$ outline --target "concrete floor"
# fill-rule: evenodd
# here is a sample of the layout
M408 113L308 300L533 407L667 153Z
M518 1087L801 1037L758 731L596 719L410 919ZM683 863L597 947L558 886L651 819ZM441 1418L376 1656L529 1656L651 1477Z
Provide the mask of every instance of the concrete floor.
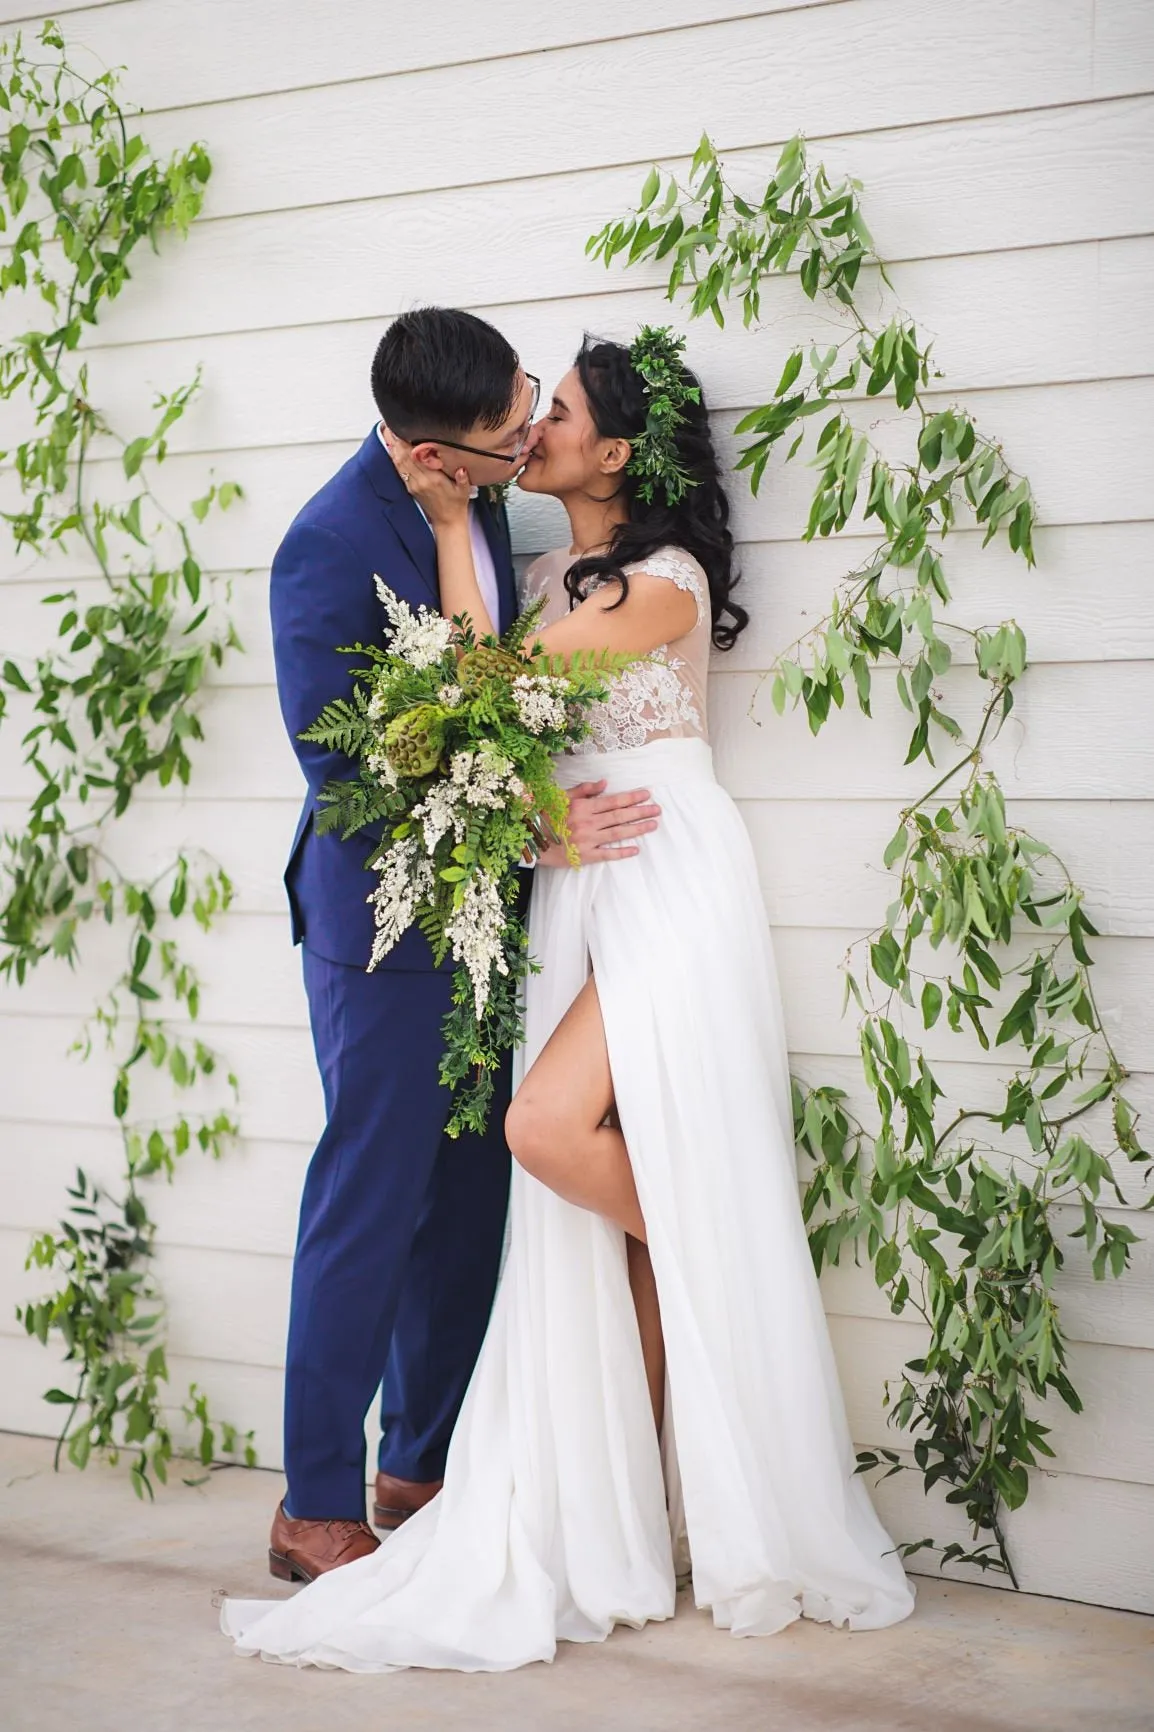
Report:
M329 1732L425 1729L437 1732L787 1732L1060 1732L1093 1724L1097 1732L1150 1732L1154 1725L1154 1618L921 1577L914 1617L889 1632L851 1634L804 1622L766 1640L734 1641L685 1601L675 1620L637 1632L620 1630L604 1645L563 1649L555 1663L496 1676L411 1672L374 1677L289 1669L236 1659L218 1630L214 1599L222 1591L265 1598L286 1591L265 1574L266 1530L283 1482L270 1472L219 1471L198 1490L176 1483L150 1507L136 1502L123 1476L98 1466L52 1474L50 1443L0 1433L0 1723L7 1732L266 1732Z

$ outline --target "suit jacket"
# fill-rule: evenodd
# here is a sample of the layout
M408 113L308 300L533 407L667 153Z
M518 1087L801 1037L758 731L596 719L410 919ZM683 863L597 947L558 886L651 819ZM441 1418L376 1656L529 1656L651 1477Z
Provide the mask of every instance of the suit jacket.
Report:
M366 899L375 882L364 866L379 837L366 830L344 842L338 833L316 834L317 797L327 780L350 779L357 771L349 758L298 738L329 701L352 695L355 657L336 653L338 644L386 643L387 620L374 587L374 573L410 606L439 607L434 536L403 485L374 427L359 450L298 513L275 555L271 573L270 606L278 694L284 722L308 786L285 874L294 940L330 961L365 967L373 940L373 916ZM516 596L509 533L504 510L480 498L477 507L494 562L501 605L500 630L506 629L516 614ZM384 960L383 966L409 971L432 969L434 960L427 942L414 926Z

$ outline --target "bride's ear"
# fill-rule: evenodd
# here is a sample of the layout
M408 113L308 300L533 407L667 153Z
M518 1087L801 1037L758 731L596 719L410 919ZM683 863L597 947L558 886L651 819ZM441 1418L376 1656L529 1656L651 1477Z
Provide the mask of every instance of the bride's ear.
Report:
M601 458L600 466L602 474L611 475L619 473L630 460L632 453L632 445L624 439L614 439L605 443Z

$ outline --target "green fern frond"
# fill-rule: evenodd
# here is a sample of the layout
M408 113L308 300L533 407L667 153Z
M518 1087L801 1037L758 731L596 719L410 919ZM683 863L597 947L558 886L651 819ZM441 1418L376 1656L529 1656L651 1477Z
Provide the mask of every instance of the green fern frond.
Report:
M630 668L651 658L606 650L578 650L567 656L538 651L533 656L533 672L558 677L576 676L592 674L608 678L618 677Z
M541 623L546 605L546 598L542 597L528 606L506 633L501 641L504 648L511 653L520 653L524 645L533 634L541 629Z
M368 827L381 826L405 808L405 801L397 790L387 789L362 777L355 780L328 782L318 796L318 808L314 821L317 834L325 834L339 830L343 841Z
M356 691L352 700L338 699L327 704L313 724L297 736L303 741L318 744L351 758L357 757L363 748L371 743L372 731L367 715L367 704L361 693Z

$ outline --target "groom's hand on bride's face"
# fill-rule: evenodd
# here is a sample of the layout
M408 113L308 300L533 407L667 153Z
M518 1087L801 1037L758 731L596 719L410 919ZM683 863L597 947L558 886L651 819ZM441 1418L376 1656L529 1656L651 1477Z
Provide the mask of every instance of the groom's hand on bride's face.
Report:
M661 810L647 790L640 789L618 794L605 794L606 782L602 781L582 784L570 790L568 823L571 841L584 865L604 863L633 857L639 853L641 838L657 829ZM539 864L560 866L568 863L564 850L558 846L548 850L540 857Z

